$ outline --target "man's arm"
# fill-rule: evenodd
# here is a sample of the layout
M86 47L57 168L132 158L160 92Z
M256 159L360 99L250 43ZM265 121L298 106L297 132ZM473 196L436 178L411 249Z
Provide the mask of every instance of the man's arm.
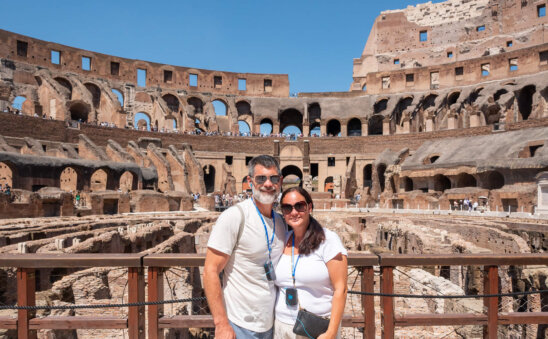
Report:
M214 249L208 248L207 250L203 276L205 293L214 322L215 326L215 339L234 339L237 337L229 323L223 299L219 275L226 265L230 257L230 256Z

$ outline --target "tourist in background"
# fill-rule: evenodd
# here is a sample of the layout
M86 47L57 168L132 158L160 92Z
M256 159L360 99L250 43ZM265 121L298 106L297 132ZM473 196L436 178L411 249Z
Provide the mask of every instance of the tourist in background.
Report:
M301 187L292 187L283 192L281 199L281 210L286 222L293 230L287 234L283 254L276 268L276 284L278 288L278 295L275 311L276 316L274 337L279 339L308 338L293 333L293 328L296 322L299 309L304 309L321 317L330 317L327 331L318 337L322 339L340 338L340 327L347 294L347 252L337 234L322 227L311 215L313 204L310 194Z

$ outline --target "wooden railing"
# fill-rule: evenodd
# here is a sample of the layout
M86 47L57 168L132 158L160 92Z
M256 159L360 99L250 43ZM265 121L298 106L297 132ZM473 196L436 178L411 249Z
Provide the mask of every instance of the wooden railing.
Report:
M404 255L382 254L378 256L370 254L351 254L348 261L350 266L357 267L361 275L361 291L367 294L361 296L363 317L343 317L343 327L364 327L364 338L375 338L374 272L374 266L380 267L381 282L380 286L381 324L382 338L394 338L395 327L422 326L478 325L484 326L484 338L497 338L497 326L509 324L548 324L548 312L526 312L498 313L498 297L485 297L484 302L486 312L482 314L413 314L395 315L393 270L400 266L483 266L485 271L484 280L484 294L495 294L499 293L498 270L499 266L537 265L548 266L548 254L492 255ZM163 301L163 275L166 269L172 267L203 267L205 256L200 254L58 254L23 254L19 255L0 255L0 267L17 267L17 306L35 306L35 269L46 268L126 267L128 267L128 303L142 303L145 298L145 269L148 270L147 281L148 302ZM37 329L127 329L129 338L161 338L163 330L167 328L207 328L214 327L211 315L183 315L166 317L163 313L163 305L147 305L148 337L145 332L145 305L128 306L128 318L99 316L95 317L81 316L68 317L48 316L40 318L35 318L36 310L17 310L17 318L0 316L0 329L16 329L19 339L36 337Z

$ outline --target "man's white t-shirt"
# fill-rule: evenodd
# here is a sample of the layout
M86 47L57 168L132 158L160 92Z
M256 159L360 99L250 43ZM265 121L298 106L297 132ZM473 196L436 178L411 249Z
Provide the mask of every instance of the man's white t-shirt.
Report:
M231 256L224 270L223 293L228 317L231 322L243 328L257 332L264 332L270 330L273 326L276 289L274 282L268 281L265 272L264 265L268 260L268 248L263 223L251 198L239 204L243 210L245 218L245 225L237 247L232 254L236 240L241 219L241 214L237 207L233 206L221 214L212 230L208 243L208 247ZM275 232L271 254L272 262L275 267L283 251L285 237L287 229L281 216L274 212L275 226ZM263 216L268 231L269 241L272 239L274 222L271 218Z
M347 257L347 252L340 239L337 234L323 227L326 238L315 251L305 256L301 255L295 270L296 286L300 306L308 311L320 316L330 316L332 303L332 298L334 290L331 282L326 264L328 262L340 253ZM293 288L291 256L283 254L276 267L276 284L279 288L278 297L275 309L276 319L283 323L290 324L294 324L297 317L299 306L288 306L286 303L286 288ZM288 239L294 234L289 231L287 238ZM296 262L298 255L294 255L294 262Z

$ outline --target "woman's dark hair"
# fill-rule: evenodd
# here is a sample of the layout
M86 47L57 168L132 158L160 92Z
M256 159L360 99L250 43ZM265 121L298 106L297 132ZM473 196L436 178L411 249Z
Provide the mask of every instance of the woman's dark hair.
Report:
M298 249L300 254L307 255L311 253L319 247L321 243L325 240L325 234L322 227L318 221L310 215L310 221L307 229ZM305 198L306 203L313 207L313 202L311 197L309 193L304 189L300 187L293 187L283 191L280 201L283 201L284 198L288 193L295 192L301 195Z

